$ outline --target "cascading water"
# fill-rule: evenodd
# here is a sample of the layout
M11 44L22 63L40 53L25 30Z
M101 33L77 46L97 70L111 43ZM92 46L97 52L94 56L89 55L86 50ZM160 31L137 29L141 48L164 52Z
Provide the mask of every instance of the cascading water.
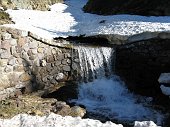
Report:
M85 81L94 81L92 80L100 78L105 77L111 75L112 71L111 65L111 58L114 51L113 48L105 47L92 47L78 46L78 50L80 62L81 72L81 76L84 82Z
M145 120L151 120L155 122L160 125L162 124L163 116L162 114L148 107L144 107L143 105L139 103L136 96L130 93L129 92L122 81L116 76L112 74L112 63L114 63L113 58L114 53L114 49L106 47L89 47L79 46L78 48L81 70L82 74L81 75L83 78L87 83L83 83L81 82L79 86L79 92L78 99L74 100L71 100L71 101L85 106L88 112L93 113L91 114L99 115L103 117L108 118L111 120L126 121L132 122L133 121L140 120L144 121ZM147 99L142 98L146 101ZM92 82L87 82L89 81L94 81ZM109 78L105 77L109 76Z

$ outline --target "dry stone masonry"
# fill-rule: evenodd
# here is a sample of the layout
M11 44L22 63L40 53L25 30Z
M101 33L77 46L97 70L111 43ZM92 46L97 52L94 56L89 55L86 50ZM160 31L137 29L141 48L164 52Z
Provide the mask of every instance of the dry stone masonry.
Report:
M70 45L66 44L67 45L61 45L60 41L55 42L51 40L44 40L29 32L25 31L8 28L1 27L0 30L1 31L0 36L0 100L17 95L23 93L29 93L36 90L42 89L55 90L54 88L59 87L61 82L71 81L77 79L78 61L73 61L77 59L76 50L72 49Z

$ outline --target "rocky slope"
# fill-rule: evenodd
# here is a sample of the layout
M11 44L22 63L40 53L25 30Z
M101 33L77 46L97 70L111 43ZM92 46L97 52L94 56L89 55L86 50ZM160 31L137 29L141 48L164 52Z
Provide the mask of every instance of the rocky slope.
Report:
M11 19L8 13L7 13L2 10L0 10L0 25L4 24L8 24L12 23Z
M49 9L49 5L51 5L59 2L63 2L63 0L0 0L0 5L4 6L3 7L15 9L20 8L24 9L37 10L47 10Z
M109 0L105 1L101 0L89 0L87 4L84 8L85 11L87 12L99 14L104 15L121 14L127 14L140 15L144 15L149 16L151 15L156 16L160 16L170 15L170 1L168 0Z

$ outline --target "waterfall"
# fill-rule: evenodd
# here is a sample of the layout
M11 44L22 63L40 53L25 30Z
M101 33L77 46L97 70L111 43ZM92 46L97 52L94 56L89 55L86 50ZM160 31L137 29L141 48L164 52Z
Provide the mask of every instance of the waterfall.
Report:
M92 81L99 78L106 77L110 76L112 73L112 63L113 61L111 59L113 56L114 49L110 47L96 47L82 46L78 46L77 48L79 56L81 71L81 76L83 80L83 81L88 82L88 81Z
M114 50L113 48L105 47L92 47L78 46L77 48L80 60L81 76L84 82L80 82L79 87L79 92L78 99L71 100L70 102L74 102L78 105L84 105L86 108L87 112L91 113L99 118L106 118L112 120L124 121L128 121L132 122L136 120L143 121L147 120L151 120L160 125L162 124L163 117L162 113L159 112L147 106L147 103L143 103L143 102L147 102L148 98L140 97L140 99L145 101L140 102L138 98L140 96L136 96L129 92L124 83L120 79L118 76L113 75L112 70L115 60L114 55ZM93 82L88 82L91 81Z

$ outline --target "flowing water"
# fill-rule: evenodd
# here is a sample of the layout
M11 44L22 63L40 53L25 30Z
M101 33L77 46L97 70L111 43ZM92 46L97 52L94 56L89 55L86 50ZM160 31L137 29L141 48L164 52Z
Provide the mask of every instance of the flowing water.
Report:
M114 49L106 47L83 47L79 46L78 49L80 61L81 70L82 74L82 79L87 82L85 83L80 83L79 88L79 92L78 99L71 101L77 103L75 104L80 104L85 106L88 112L108 118L111 120L125 121L129 121L130 122L138 120L140 121L151 120L160 125L162 124L163 116L162 114L155 110L148 107L147 108L147 103L143 104L144 103L139 103L139 99L136 96L129 92L125 85L119 78L119 77L112 74L114 59ZM141 98L144 100L149 100L146 98ZM92 81L93 82L88 82L88 81Z
M80 63L81 71L81 76L83 80L84 81L88 82L89 81L93 81L94 79L98 79L104 77L108 77L112 72L112 62L111 57L113 56L114 52L113 48L105 47L92 47L78 46L77 48L78 50Z

